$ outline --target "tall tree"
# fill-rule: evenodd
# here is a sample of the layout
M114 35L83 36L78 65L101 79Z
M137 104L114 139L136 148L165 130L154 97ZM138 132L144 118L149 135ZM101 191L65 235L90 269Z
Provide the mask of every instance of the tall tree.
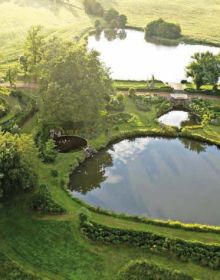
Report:
M100 110L104 109L107 97L113 93L112 82L107 71L98 58L98 53L94 51L87 52L86 48L67 43L62 43L55 40L56 42L53 52L53 57L48 47L44 55L41 65L41 79L45 91L45 95L42 116L44 124L51 126L73 129L78 124L95 123L100 114Z
M10 83L10 87L15 86L17 79L18 74L18 70L16 66L12 67L14 66L9 66L6 72L5 77L5 81Z
M25 42L24 47L24 57L26 61L25 62L27 68L26 69L36 81L37 77L37 74L38 66L41 60L42 56L42 51L44 44L44 36L42 32L42 27L40 26L34 26L29 29ZM24 62L24 60L21 61Z
M216 88L219 79L220 73L220 61L219 56L217 56L210 52L205 52L203 53L195 53L192 57L193 61L187 66L186 71L187 77L191 77L193 80L195 84L197 89L200 89L201 85L209 84L213 85L213 88Z

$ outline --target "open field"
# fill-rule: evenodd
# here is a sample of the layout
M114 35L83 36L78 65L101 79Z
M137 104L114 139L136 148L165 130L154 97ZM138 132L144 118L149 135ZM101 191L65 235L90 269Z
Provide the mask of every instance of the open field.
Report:
M128 16L129 24L135 26L144 27L151 21L160 18L180 24L182 28L183 35L188 36L194 39L216 43L220 43L220 36L219 32L220 28L220 0L197 0L193 1L187 0L174 0L176 1L169 0L163 1L165 0L139 0L135 1L131 0L100 0L104 5L109 6L113 5L117 9Z
M5 70L6 63L15 61L22 52L22 46L27 30L33 25L42 25L47 33L48 37L55 35L67 40L73 40L77 34L78 37L88 31L93 25L95 18L85 14L81 0L72 0L69 2L75 5L71 10L63 6L55 6L51 0L43 1L16 1L12 0L10 1L0 0L0 7L1 12L0 23L1 28L0 33L0 61L3 61L0 66L0 72ZM173 1L169 0L166 1L162 0L157 1L149 0L148 1L142 0L132 1L134 0L100 0L105 8L113 7L117 9L128 16L128 24L141 27L145 27L148 22L161 17L167 20L179 23L183 31L183 35L194 39L213 43L220 44L220 0L211 0L207 1L203 0L189 1L177 0Z

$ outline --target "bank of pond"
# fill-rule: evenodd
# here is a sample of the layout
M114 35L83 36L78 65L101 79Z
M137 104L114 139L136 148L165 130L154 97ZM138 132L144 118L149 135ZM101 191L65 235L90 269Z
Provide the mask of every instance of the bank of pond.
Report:
M215 225L220 223L219 214L219 208L220 188L219 183L220 161L220 154L219 150L216 146L204 144L197 141L185 139L170 139L155 137L139 137L134 139L121 141L108 147L84 162L75 170L70 177L70 181L69 186L72 191L73 196L78 198L88 203L105 209L135 215L142 215L153 218L180 220L184 222L211 224Z

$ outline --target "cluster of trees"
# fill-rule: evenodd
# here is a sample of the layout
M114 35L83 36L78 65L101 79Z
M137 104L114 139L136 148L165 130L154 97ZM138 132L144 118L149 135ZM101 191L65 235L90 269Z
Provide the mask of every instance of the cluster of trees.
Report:
M145 38L158 37L169 39L177 39L181 37L181 28L179 25L172 23L167 22L160 18L160 19L151 22L146 26L145 33Z
M197 89L200 89L201 86L204 85L208 84L213 85L213 90L216 90L217 88L218 81L220 76L220 55L215 55L208 51L207 52L201 53L195 53L192 57L193 61L188 65L186 71L187 77L191 77L196 86Z
M44 42L45 39L42 28L41 26L32 26L34 27L30 28L27 34L24 44L24 54L19 57L19 62L13 65L9 65L6 71L5 75L4 80L9 83L11 87L15 86L18 76L19 71L20 69L23 73L25 79L27 79L32 80L36 82L38 77L39 64L41 60L42 52L43 54Z
M104 9L100 3L95 0L84 0L84 5L85 11L87 14L96 16L103 17L104 13Z
M20 136L7 133L0 132L0 197L6 198L11 196L22 191L29 190L33 188L37 185L37 176L34 170L35 170L37 159L38 153L31 136L23 135Z

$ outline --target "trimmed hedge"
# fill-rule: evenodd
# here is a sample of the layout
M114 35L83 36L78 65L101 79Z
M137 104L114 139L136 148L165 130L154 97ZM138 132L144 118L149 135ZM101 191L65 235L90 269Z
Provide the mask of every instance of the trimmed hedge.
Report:
M120 270L117 276L117 280L156 280L154 279L163 280L193 280L193 277L190 276L180 271L175 270L167 269L158 265L149 262L145 260L136 260L130 262L124 267Z
M54 201L51 195L51 194L45 185L41 185L38 192L34 194L31 201L30 206L31 209L45 214L62 214L66 213L66 209L59 205L55 202Z
M150 232L143 232L139 231L127 230L116 228L111 228L88 220L87 216L84 214L80 214L80 226L84 234L90 239L97 242L101 242L109 244L113 244L118 245L118 244L131 245L141 248L150 250L154 252L160 253L168 253L171 255L173 255L183 261L192 261L201 265L206 266L212 269L220 269L220 246L201 243L199 242L192 242L176 238L170 238L160 235L155 234Z

